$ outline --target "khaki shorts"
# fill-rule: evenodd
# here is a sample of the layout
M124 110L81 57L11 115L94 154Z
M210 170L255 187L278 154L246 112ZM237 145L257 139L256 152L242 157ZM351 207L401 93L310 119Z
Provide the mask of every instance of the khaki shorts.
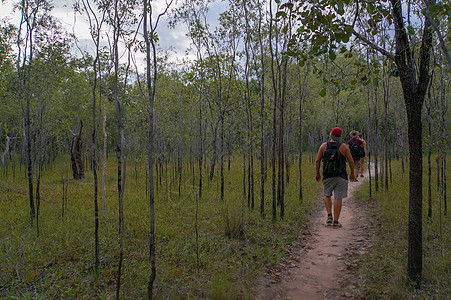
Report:
M323 180L323 189L324 195L329 197L332 196L332 192L333 190L334 197L337 198L345 198L347 197L348 187L348 180L342 178L343 177L338 177L333 177Z
M356 170L360 170L361 165L360 163L360 159L362 158L358 157L353 157L354 161L354 167Z

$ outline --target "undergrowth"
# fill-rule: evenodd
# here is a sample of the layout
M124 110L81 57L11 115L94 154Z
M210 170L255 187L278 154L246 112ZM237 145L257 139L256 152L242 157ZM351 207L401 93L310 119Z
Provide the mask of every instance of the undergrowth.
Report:
M368 182L357 192L356 198L366 201L375 201L377 209L372 220L372 230L375 234L372 242L373 246L371 252L363 259L360 271L365 279L365 291L367 299L449 299L451 292L451 231L450 212L448 203L448 216L444 216L444 200L440 199L440 195L437 189L436 170L433 165L432 172L432 218L428 219L428 204L427 165L425 164L423 170L423 279L421 289L415 289L408 283L407 272L407 257L408 246L407 242L408 216L409 205L408 200L409 194L408 169L403 175L400 162L394 161L392 166L393 180L389 182L388 189L383 186L379 186L379 191L375 193L373 184L373 196L371 200L369 196ZM446 170L450 170L450 163L448 162ZM451 178L448 171L447 178Z
M196 198L198 178L197 167L194 179L189 164L184 165L180 197L177 176L168 172L155 179L156 253L157 275L154 287L155 299L242 298L251 298L254 282L267 265L277 263L284 257L289 246L296 242L299 232L305 221L303 217L305 211L310 209L320 193L321 185L314 181L314 165L308 162L303 165L303 184L304 200L301 204L298 198L298 168L291 168L290 181L285 190L285 219L280 221L279 208L277 221L272 222L271 176L266 179L265 217L260 217L259 166L255 166L255 209L249 209L243 187L242 161L232 162L230 171L225 170L225 199L220 199L220 179L217 173L211 182L205 176L201 200ZM86 171L86 179L76 180L70 179L67 161L46 167L41 182L41 200L39 220L39 237L36 228L36 218L31 224L25 167L7 170L1 168L0 181L0 298L23 299L57 299L61 298L108 299L115 297L119 251L118 222L117 165L112 157L108 163L106 183L106 211L103 219L101 179L99 175L99 209L100 267L97 272L94 268L94 182L92 172ZM148 280L150 273L149 250L149 208L145 169L144 164L130 166L126 177L124 203L124 251L121 283L121 297L125 299L141 299L146 297ZM65 174L67 190L67 206L63 212L63 180L61 174ZM198 201L197 234L195 229L196 219L196 201Z

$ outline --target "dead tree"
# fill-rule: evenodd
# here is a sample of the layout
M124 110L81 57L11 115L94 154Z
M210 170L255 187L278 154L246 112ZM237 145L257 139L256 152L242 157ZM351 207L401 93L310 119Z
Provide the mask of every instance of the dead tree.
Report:
M82 152L82 132L83 124L81 120L80 123L80 128L78 134L73 133L72 141L71 142L71 158L73 175L74 179L82 179L85 177L84 174L84 164Z

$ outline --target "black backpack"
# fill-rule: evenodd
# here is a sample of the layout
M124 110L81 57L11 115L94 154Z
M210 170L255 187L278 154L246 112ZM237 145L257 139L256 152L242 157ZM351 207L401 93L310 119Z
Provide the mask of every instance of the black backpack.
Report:
M358 139L355 143L351 138L351 143L352 143L350 147L351 156L354 157L358 157L360 158L365 157L365 152L363 147L359 145L359 141Z
M341 175L343 171L341 162L344 158L341 154L339 150L341 143L339 142L328 142L326 150L323 157L323 177L328 178L337 176Z

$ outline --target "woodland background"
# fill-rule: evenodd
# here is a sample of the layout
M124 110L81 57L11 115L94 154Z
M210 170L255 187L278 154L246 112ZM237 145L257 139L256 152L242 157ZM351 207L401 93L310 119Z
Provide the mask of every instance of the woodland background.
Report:
M449 294L450 246L447 194L450 68L448 49L451 36L449 28L450 7L446 1L402 1L405 18L402 29L410 46L409 61L420 84L423 74L430 74L419 106L419 129L411 129L411 136L419 135L419 148L424 161L413 163L420 166L420 196L409 193L408 172L412 160L409 145L406 87L402 85L404 72L391 53L398 53L393 1L323 1L317 8L306 1L294 10L294 4L268 1L226 1L226 10L219 17L217 27L212 27L207 19L209 2L192 0L174 3L170 0L157 12L153 1L74 1L73 11L89 21L94 48L88 51L78 47L77 37L66 31L52 15L53 3L47 1L17 1L17 9L23 18L17 23L4 18L0 28L1 265L0 296L21 298L252 298L255 280L268 264L280 262L289 247L295 244L308 214L321 193L321 186L314 182L314 159L319 145L325 141L334 125L343 128L343 142L353 128L363 133L369 149L369 160L375 163L374 175L361 196L369 201L380 201L381 214L402 229L392 240L399 240L402 257L379 258L376 251L370 264L379 259L391 260L401 275L387 278L379 286L367 285L364 294L403 298L413 291L399 282L410 282L420 290L420 296L441 299ZM412 262L405 240L410 236L412 197L419 197L420 208L414 211L424 218L424 276ZM190 45L185 56L171 61L170 49L159 49L161 18L168 18L172 25L184 24ZM387 199L401 200L391 219L383 213ZM368 277L393 271L388 265ZM425 64L423 45L428 45L429 56Z

